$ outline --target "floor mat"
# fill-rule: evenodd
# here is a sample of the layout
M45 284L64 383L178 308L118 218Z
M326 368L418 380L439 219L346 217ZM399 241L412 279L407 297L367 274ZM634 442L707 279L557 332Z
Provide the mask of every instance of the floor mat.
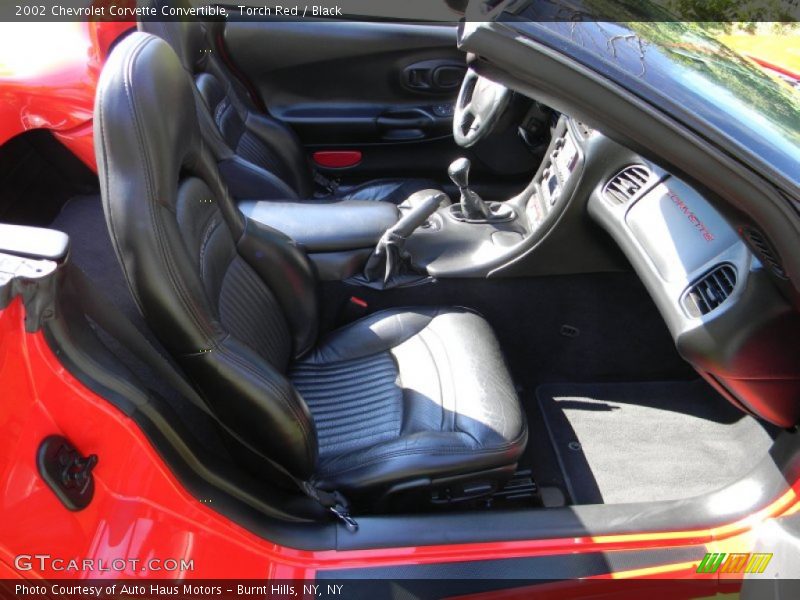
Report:
M537 398L570 495L575 504L622 503L678 499L703 494L722 487L746 474L766 453L777 430L741 412L720 396L703 380L688 382L571 384L548 384L537 388Z

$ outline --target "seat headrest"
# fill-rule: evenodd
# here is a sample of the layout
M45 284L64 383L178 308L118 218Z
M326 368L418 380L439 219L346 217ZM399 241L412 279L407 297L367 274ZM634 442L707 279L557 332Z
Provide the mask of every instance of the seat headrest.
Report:
M168 43L153 35L137 32L122 40L110 55L99 80L95 104L95 145L100 173L128 173L131 179L146 182L148 200L167 205L174 200L179 174L193 170L200 160L201 140L192 81Z

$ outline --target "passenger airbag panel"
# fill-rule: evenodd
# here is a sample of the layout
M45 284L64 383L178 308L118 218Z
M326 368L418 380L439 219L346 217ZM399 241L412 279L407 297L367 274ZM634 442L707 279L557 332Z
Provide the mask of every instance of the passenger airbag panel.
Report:
M739 241L735 232L712 207L686 184L674 178L669 178L635 203L626 216L626 222L664 280L672 282L684 280L692 273Z

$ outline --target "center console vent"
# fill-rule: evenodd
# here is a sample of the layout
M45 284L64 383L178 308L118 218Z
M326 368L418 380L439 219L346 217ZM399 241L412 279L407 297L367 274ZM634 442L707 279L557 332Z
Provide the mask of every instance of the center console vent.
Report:
M650 179L651 175L651 171L646 167L642 165L631 165L620 172L611 179L606 185L603 190L603 194L606 199L613 204L618 205L622 205L628 202L639 192L643 189Z
M683 306L689 315L696 318L708 314L724 303L733 291L736 285L736 270L731 264L723 264L716 267L692 285L683 297Z

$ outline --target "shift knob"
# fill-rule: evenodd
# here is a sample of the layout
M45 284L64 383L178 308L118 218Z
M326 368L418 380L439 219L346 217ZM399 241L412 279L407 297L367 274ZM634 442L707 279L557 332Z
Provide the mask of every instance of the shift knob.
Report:
M460 189L464 189L468 187L469 173L471 162L468 158L463 157L455 160L451 163L448 169L448 175L454 183Z
M448 169L448 174L456 186L458 186L460 193L460 203L463 216L468 219L483 220L490 218L490 209L477 193L469 189L468 185L469 173L471 163L468 158L462 157L452 162Z

